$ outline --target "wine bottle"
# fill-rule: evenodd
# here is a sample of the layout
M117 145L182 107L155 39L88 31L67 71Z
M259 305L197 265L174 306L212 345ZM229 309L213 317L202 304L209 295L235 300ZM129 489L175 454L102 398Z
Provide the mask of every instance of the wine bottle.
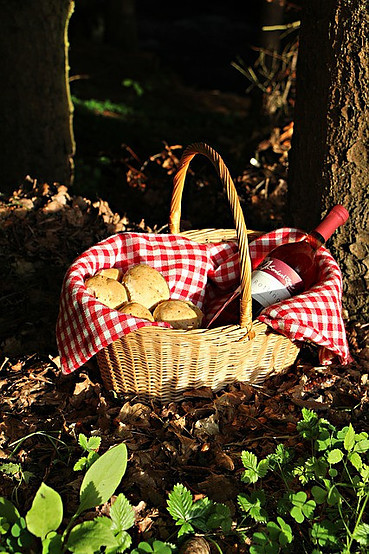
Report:
M316 280L317 268L315 261L315 256L318 249L327 241L337 228L345 223L350 215L342 205L335 205L314 230L297 241L281 245L273 249L252 273L251 278L252 311L254 320L261 311L270 305L282 301L311 287ZM224 325L236 322L238 309L237 298L241 292L239 286L218 310L209 323L208 327L214 326L214 321L218 325Z
M350 215L342 205L335 205L315 229L298 241L281 245L273 249L252 273L251 280L251 290L254 318L258 316L262 310L270 305L284 300L302 292L311 287L316 280L317 276L316 253L321 246L327 241L337 228L345 223Z

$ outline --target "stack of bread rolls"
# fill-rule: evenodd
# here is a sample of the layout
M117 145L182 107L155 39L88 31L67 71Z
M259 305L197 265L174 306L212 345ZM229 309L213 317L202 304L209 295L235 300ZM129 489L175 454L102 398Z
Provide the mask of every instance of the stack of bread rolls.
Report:
M122 313L150 321L168 322L174 329L190 330L197 329L201 326L204 315L202 311L190 301L171 299L169 287L167 282L161 273L147 264L135 264L124 273L116 267L102 270L92 277L88 278L85 282L88 292L105 305L111 308L116 309Z

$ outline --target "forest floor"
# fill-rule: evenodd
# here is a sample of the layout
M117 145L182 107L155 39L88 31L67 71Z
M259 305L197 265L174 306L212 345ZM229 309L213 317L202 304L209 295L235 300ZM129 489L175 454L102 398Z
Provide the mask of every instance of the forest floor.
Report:
M129 451L128 469L119 489L124 492L136 509L135 541L152 536L166 540L174 531L165 509L168 494L176 483L184 483L195 496L207 495L215 501L228 503L233 514L241 487L241 452L250 449L260 458L273 451L279 442L294 447L299 441L296 429L303 407L311 408L339 427L352 422L356 430L369 432L368 392L369 356L368 327L363 323L346 321L353 362L345 367L336 362L326 368L319 365L315 346L303 346L293 367L284 374L270 377L259 387L236 383L216 393L206 389L189 392L183 401L174 403L145 402L131 395L119 396L104 388L95 359L70 376L62 376L55 340L55 325L63 276L75 257L96 242L116 232L128 230L158 232L166 224L172 177L184 146L198 140L206 140L228 160L250 228L265 230L282 226L285 215L287 162L292 126L254 131L249 99L227 94L190 90L180 84L165 85L166 97L156 84L143 85L139 75L129 75L127 106L131 99L135 111L124 114L121 92L122 70L109 88L109 97L93 83L92 67L76 67L76 109L77 169L75 184L68 189L60 184L39 182L31 177L0 203L1 300L0 411L0 465L0 493L16 502L24 514L42 480L59 491L66 504L66 516L75 510L81 477L72 467L82 453L77 443L78 433L102 437L101 451L123 440ZM195 228L232 226L226 202L210 169L198 163L192 176L192 192L188 194L184 226ZM228 538L222 545L223 551L242 551L243 547ZM265 482L269 492L276 487L271 478ZM101 104L85 104L91 97ZM145 66L153 68L152 60L144 60ZM250 163L251 156L258 158L257 166ZM150 92L140 95L139 85ZM158 124L159 119L165 120L165 128Z

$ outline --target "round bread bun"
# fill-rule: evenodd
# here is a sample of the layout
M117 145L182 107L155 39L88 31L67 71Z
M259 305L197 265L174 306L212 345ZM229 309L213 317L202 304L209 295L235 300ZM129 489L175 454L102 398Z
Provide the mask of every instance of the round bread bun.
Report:
M96 274L105 276L115 280L120 281L124 272L121 269L117 268L107 268L102 270L101 270Z
M160 302L154 310L153 314L155 321L163 321L168 323L175 329L189 330L194 329L198 329L201 325L204 313L200 309L189 301L171 299Z
M105 305L111 308L116 309L120 307L124 303L128 301L127 292L124 286L119 282L103 275L97 274L86 280L85 284L89 293L93 295L98 300Z
M150 310L152 310L160 301L169 299L170 293L168 284L162 274L147 264L136 264L128 269L122 279L122 283L127 289L129 301L138 302Z
M122 313L153 322L154 322L154 318L150 311L143 305L136 302L127 302L121 306L118 311Z

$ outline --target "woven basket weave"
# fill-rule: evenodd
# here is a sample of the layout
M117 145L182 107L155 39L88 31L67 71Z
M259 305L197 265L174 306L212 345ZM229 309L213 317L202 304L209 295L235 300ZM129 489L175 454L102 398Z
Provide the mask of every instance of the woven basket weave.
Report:
M208 229L188 231L181 234L199 243L217 243L225 241L238 241L241 287L239 324L207 329L201 329L186 331L155 327L145 327L122 336L97 354L97 360L105 387L120 393L133 393L145 399L157 399L163 402L181 400L185 391L202 387L209 387L215 392L233 382L257 383L264 380L266 376L283 371L293 364L300 349L286 337L273 331L266 324L256 321L252 322L251 283L251 263L248 246L248 236L256 237L258 233L247 230L236 190L227 168L218 153L204 143L196 143L187 147L183 154L175 177L169 217L169 231L174 234L180 233L181 205L182 195L187 169L193 157L197 154L205 155L213 164L225 189L233 215L236 229Z

